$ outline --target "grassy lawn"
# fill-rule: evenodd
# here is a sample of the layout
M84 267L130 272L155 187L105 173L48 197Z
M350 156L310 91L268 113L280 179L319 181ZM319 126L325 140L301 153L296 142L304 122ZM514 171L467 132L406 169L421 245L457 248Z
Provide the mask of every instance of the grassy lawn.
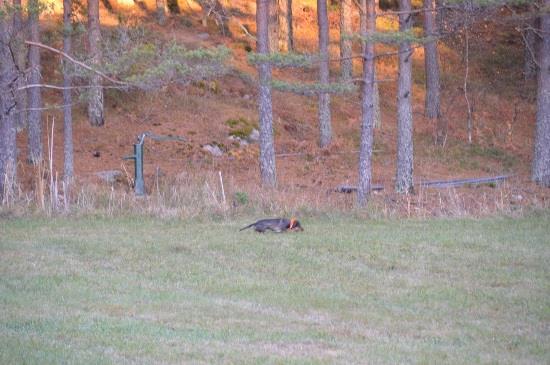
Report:
M521 219L402 221L360 221L349 218L302 220L306 232L293 234L257 234L252 231L237 232L248 220L202 223L130 218L49 220L35 219L0 220L0 364L50 364L197 363L276 364L481 363L550 363L550 218L547 214Z

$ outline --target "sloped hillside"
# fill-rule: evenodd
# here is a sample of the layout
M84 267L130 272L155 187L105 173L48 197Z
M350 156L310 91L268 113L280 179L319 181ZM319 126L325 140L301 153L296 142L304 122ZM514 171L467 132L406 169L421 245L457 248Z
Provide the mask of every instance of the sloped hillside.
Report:
M204 25L199 5L186 1L180 1L180 15L171 15L163 27L154 23L154 2L108 3L104 0L101 11L102 24L106 33L113 32L123 19L125 25L136 26L157 40L172 41L192 47L225 45L232 50L229 72L223 78L186 85L169 85L155 92L106 90L106 125L99 129L87 124L85 104L81 101L74 105L75 172L80 184L103 184L95 173L106 170L119 170L124 172L114 187L120 191L131 190L128 181L133 174L133 164L121 158L132 153L132 145L139 134L149 130L158 135L186 136L187 142L145 140L145 165L146 187L151 192L160 179L172 183L185 176L212 176L221 172L230 193L242 191L252 195L257 193L259 184L258 145L253 143L243 146L228 137L233 134L247 133L257 125L256 88L253 81L257 71L246 62L246 53L256 46L253 39L255 3L242 0L231 3L229 10L235 16L228 25L233 35L224 37L211 16ZM508 184L513 192L507 199L523 205L526 201L545 206L549 193L528 183L535 115L534 98L534 81L524 83L521 76L522 49L519 35L512 29L495 29L490 22L480 25L471 47L469 93L474 106L474 142L468 146L466 138L466 103L464 97L464 63L459 39L445 39L440 46L443 84L442 95L442 110L449 125L449 133L444 148L433 145L433 126L423 116L424 88L423 52L421 47L415 49L413 99L415 159L415 180L445 179L510 174L517 176ZM323 151L317 147L317 99L274 91L274 121L279 189L289 197L300 195L303 202L351 204L352 197L329 193L336 185L356 183L360 112L360 93L336 96L332 100L333 144ZM381 97L382 126L375 131L374 180L386 187L385 199L390 195L395 171L396 141L396 58L383 56L377 63ZM297 51L311 52L316 49L316 13L314 1L294 1L295 31ZM61 104L61 93L45 90L45 99L50 107L44 113L44 141L46 146L54 121L54 170L62 172L62 111L54 106ZM61 48L59 14L55 11L42 18L43 38ZM43 51L43 76L52 83L60 80L59 57ZM274 71L275 78L306 82L316 80L316 70L290 70ZM333 5L330 12L332 57L338 58L338 9ZM21 164L23 181L27 187L34 184L36 174L27 164ZM469 201L476 202L480 194L494 194L490 188L464 189ZM202 148L206 144L216 144L223 152L223 156L214 156ZM395 28L395 19L384 17L377 22L380 28ZM26 156L24 132L19 134L20 156ZM332 62L332 77L338 77L338 62ZM355 59L355 76L360 77L360 59ZM436 204L438 192L424 203ZM378 46L378 53L391 51L388 47Z

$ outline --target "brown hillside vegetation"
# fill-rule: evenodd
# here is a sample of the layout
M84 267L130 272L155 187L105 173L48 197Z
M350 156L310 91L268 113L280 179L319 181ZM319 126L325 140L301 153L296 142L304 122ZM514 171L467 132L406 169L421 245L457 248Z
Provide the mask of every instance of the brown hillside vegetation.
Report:
M360 94L332 97L333 144L327 149L318 149L317 98L273 92L273 103L278 185L277 191L261 192L259 185L258 144L240 146L229 138L231 132L244 132L257 125L256 86L246 75L256 78L256 69L246 61L247 49L255 47L255 42L242 28L254 34L255 2L240 0L231 3L232 20L228 23L233 36L223 36L213 18L208 18L206 27L202 25L200 7L193 2L180 0L181 15L169 15L166 25L160 26L154 22L155 3L151 1L111 2L112 10L105 8L106 0L101 5L101 21L105 33L117 26L122 17L129 24L137 24L158 39L177 42L190 47L224 45L231 49L230 71L223 78L186 85L170 85L154 92L107 90L105 101L105 127L91 127L86 120L86 104L77 100L74 109L75 172L80 193L91 191L118 194L120 206L131 203L132 162L121 159L131 154L137 136L146 131L161 135L185 136L187 142L146 140L144 166L146 187L151 196L178 191L203 196L213 208L222 211L246 212L252 205L269 212L303 213L308 211L353 208L354 196L332 192L337 185L356 185L360 119ZM378 58L377 69L381 95L382 127L375 130L373 180L386 188L376 194L367 213L374 216L491 214L497 212L523 212L525 207L548 208L550 193L529 182L535 118L535 81L524 82L521 74L523 55L521 36L513 30L487 23L476 25L470 52L470 96L474 106L474 136L472 145L468 145L466 135L466 104L463 91L464 67L460 36L440 42L442 77L442 111L450 126L444 148L433 144L434 127L424 116L424 72L422 47L414 50L414 181L514 174L513 178L502 185L445 189L417 189L412 197L393 194L396 152L396 58L390 57ZM54 123L54 171L63 172L63 145L62 110L54 107L62 102L60 91L43 90L47 109L44 113L44 145L48 146L48 136ZM294 1L296 49L301 52L313 52L317 46L315 1ZM59 7L42 17L43 37L57 48L61 48ZM22 160L26 154L26 134L18 135L21 180L26 190L36 190L36 172ZM51 84L61 84L59 56L42 50L44 78ZM317 70L286 70L274 72L274 77L287 80L315 81ZM330 7L331 56L338 57L338 14L336 8ZM124 173L112 186L98 179L96 172L118 169ZM225 153L216 158L201 148L207 143L216 143ZM395 27L396 19L384 17L378 19L378 27L388 29ZM354 74L358 79L361 70L360 59L355 59ZM332 62L331 74L336 79L339 69L338 62ZM174 200L173 204L200 204L193 200ZM223 179L226 204L221 194L219 171ZM391 51L389 47L377 46L377 53Z

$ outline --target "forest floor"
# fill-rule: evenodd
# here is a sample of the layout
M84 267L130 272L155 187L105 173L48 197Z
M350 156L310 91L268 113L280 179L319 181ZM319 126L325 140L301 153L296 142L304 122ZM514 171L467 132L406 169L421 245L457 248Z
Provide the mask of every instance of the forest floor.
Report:
M146 189L151 193L160 186L183 182L208 186L218 194L219 176L222 176L228 200L235 200L235 194L254 200L261 193L258 160L259 149L257 144L242 146L229 139L231 133L257 126L256 86L241 75L256 76L256 70L246 61L247 49L256 43L242 31L242 25L253 33L255 4L244 1L233 2L230 10L236 17L230 24L231 36L223 36L211 17L204 28L197 5L189 2L180 2L181 14L169 17L164 27L154 22L154 1L127 4L112 3L112 9L100 8L104 34L111 34L123 15L128 24L136 24L159 40L177 42L192 47L224 45L232 50L229 73L219 79L187 85L169 85L155 92L105 90L105 126L98 128L88 125L85 102L76 100L73 110L74 130L75 172L79 186L94 186L101 189L130 192L134 163L122 159L130 155L137 136L146 131L161 135L185 136L186 142L146 140L144 162ZM415 181L480 177L509 174L514 176L504 184L441 190L417 188L415 197L402 197L392 193L396 156L396 58L382 57L377 63L382 115L381 127L375 130L373 177L375 184L384 184L385 190L374 197L378 204L398 213L429 215L470 213L477 214L549 207L550 192L529 182L535 118L535 80L524 82L521 74L523 57L521 36L510 29L479 27L471 34L469 94L474 114L473 144L467 144L466 131L467 109L464 94L464 65L460 35L441 41L442 113L449 126L445 146L434 146L434 124L424 117L424 69L422 48L415 49L413 70L414 162ZM338 185L356 185L360 126L360 93L332 97L333 144L324 150L317 146L317 101L315 97L300 96L274 91L273 96L275 147L277 158L278 198L288 200L279 206L280 210L296 210L298 200L302 207L353 207L353 197L333 192ZM44 113L44 143L47 147L53 125L53 170L61 176L63 169L63 137L61 95L58 91L44 90L44 99L48 108ZM294 2L296 50L302 52L316 50L316 15L314 1ZM25 188L36 186L36 171L23 161L27 154L25 132L18 135L21 180ZM61 49L59 13L55 11L43 19L44 35ZM59 56L42 51L44 79L60 81ZM274 77L301 82L316 81L316 70L288 70L274 72ZM330 12L332 57L338 58L338 10L332 6ZM123 173L114 184L105 184L96 174L106 170L117 170ZM210 143L218 145L225 154L216 158L201 147ZM382 29L395 27L396 18L382 17L377 25ZM361 65L358 58L354 62L354 76L360 77ZM339 72L338 62L333 62L330 69L335 80ZM390 51L389 47L379 46L378 52ZM451 200L456 207L448 208Z

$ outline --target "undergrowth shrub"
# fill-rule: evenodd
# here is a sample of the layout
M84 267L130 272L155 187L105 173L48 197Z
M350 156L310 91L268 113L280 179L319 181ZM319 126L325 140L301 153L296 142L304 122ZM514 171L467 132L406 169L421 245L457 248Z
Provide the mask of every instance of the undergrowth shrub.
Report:
M383 192L373 192L366 208L360 209L355 204L356 194L344 194L312 187L308 188L282 184L276 189L263 189L253 181L246 185L236 184L230 176L213 173L198 175L183 172L174 178L162 177L146 178L147 196L137 198L127 182L110 186L104 184L76 183L72 188L70 196L49 188L49 180L44 179L41 191L25 191L19 187L8 203L0 205L0 217L7 216L41 215L46 216L64 215L135 216L147 216L170 219L174 218L189 219L224 219L242 216L266 217L273 216L352 216L362 218L381 219L447 217L472 217L498 215L521 216L527 213L550 208L550 201L547 191L520 181L457 188L439 189L417 187L415 193L406 195L394 193L390 185Z

